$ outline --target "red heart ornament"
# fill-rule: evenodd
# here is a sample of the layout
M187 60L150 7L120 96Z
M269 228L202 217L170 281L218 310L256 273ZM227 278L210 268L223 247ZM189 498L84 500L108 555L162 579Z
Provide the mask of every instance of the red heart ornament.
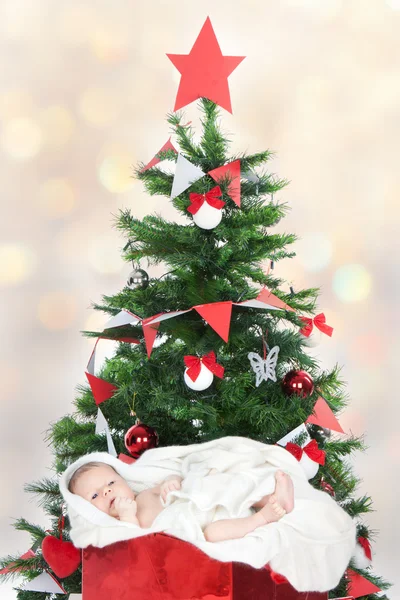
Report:
M44 558L50 567L57 576L62 579L69 576L77 570L81 562L81 551L74 546L72 542L64 541L52 536L46 536L42 543L42 553Z

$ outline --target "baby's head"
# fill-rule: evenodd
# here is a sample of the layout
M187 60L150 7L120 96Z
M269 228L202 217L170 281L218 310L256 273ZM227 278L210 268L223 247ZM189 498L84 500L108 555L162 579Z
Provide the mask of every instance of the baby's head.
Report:
M114 501L116 497L121 497L135 499L135 495L128 485L125 479L116 472L114 468L107 464L99 462L88 462L76 470L69 481L68 490L73 493L85 499L102 511L117 519L118 515L114 508Z

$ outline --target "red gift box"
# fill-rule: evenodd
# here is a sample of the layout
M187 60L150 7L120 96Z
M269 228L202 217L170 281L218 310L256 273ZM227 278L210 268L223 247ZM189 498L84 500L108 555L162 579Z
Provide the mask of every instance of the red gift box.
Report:
M309 592L298 593L289 583L277 584L271 579L270 571L266 568L255 569L243 563L223 563L210 558L195 546L174 537L161 533L157 533L135 539L116 543L103 548L88 547L83 553L83 600L327 600L327 593Z

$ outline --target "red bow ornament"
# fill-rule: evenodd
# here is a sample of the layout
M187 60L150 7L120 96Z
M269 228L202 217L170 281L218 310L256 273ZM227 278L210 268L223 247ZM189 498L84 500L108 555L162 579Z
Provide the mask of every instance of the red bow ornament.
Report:
M299 332L306 337L308 337L311 335L314 325L323 333L331 337L333 332L333 328L326 324L326 318L323 312L313 318L301 317L299 318L306 324Z
M358 542L362 547L368 560L372 560L372 556L371 547L370 543L368 539L360 536L357 539Z
M189 194L189 197L191 204L187 209L191 214L195 215L206 201L211 207L218 209L222 209L225 204L225 202L217 198L222 195L222 192L220 186L216 186L204 194L192 193Z
M302 447L298 445L291 442L288 442L285 447L298 461L300 461L304 453L313 461L321 465L325 465L325 458L326 454L325 451L319 449L317 443L315 439L312 439L306 446Z
M188 355L184 356L184 363L188 369L187 374L193 382L196 380L200 373L202 364L210 370L213 374L222 379L224 374L224 367L216 362L216 356L213 350L209 352L209 353L202 357L192 356L194 355Z

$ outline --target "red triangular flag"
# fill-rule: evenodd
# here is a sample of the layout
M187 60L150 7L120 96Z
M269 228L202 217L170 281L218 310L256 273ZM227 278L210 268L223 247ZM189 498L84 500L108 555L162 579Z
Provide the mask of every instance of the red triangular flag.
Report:
M11 570L10 567L16 563L11 563L9 566L4 568L0 570L0 574L7 574L12 572L15 573L20 571L24 569L22 566L17 569ZM20 556L20 559L24 559L23 560L31 558L36 556L34 552L30 548L27 552Z
M136 459L131 456L130 456L120 453L118 457L119 460L127 464L131 464L137 461L136 460Z
M118 387L110 383L87 372L86 371L86 375L92 391L95 400L96 406L107 400L118 390Z
M176 150L171 141L170 137L168 140L157 153L154 157L145 167L141 169L141 173L153 167L160 162L161 162L161 159L157 158L157 154L161 153L161 152L169 150L173 150L176 154L178 154L177 150Z
M319 397L313 409L314 414L310 415L305 422L336 431L340 433L344 433L344 432L338 421L326 401L321 397Z
M150 358L154 343L160 323L159 322L152 324L147 324L151 321L158 316L165 313L159 313L159 314L143 319L142 324L148 358Z
M260 301L270 305L276 308L290 311L294 311L294 309L280 299L271 292L268 288L264 287L259 294L256 299Z
M137 338L125 337L122 337L118 338L112 338L113 340L123 342L125 343L140 344L140 340L136 339ZM109 339L111 339L110 337Z
M231 300L226 302L219 302L195 306L193 307L222 338L226 342L228 342L232 308L232 304Z
M348 588L348 594L354 597L354 598L358 598L362 596L366 596L373 593L381 591L381 589L367 579L362 576L351 569L347 569L346 573L349 579Z
M209 175L218 183L225 178L225 177L228 172L232 180L228 188L228 194L239 208L240 206L240 161L239 159L220 167L208 172L208 176Z

